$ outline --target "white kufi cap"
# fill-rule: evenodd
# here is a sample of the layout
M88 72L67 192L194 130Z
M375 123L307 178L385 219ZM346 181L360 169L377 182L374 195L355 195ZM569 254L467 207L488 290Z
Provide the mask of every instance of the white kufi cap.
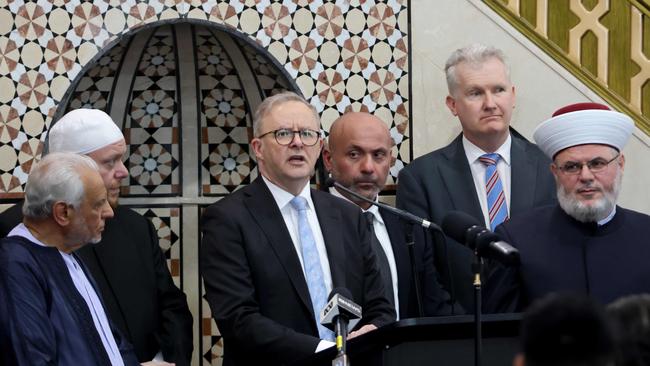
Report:
M94 151L124 139L123 134L108 114L100 110L92 109L77 109L69 112L56 122L50 130L48 134L48 152L69 152L81 154L88 154Z
M562 108L555 112L551 118L541 123L534 132L533 137L536 143L543 152L552 159L562 150L574 146L588 144L602 144L611 146L620 151L627 143L634 129L634 123L629 116L611 110L606 106L596 103L577 103Z

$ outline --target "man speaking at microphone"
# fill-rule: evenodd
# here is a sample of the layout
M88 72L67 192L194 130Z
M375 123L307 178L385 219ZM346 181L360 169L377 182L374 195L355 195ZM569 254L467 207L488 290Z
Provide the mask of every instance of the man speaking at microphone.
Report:
M493 311L520 311L534 300L552 292L576 292L586 294L604 304L626 295L650 292L650 267L647 262L650 257L650 246L645 238L650 224L650 216L616 206L626 160L622 151L634 129L634 123L628 116L611 110L606 106L594 103L579 103L564 107L554 113L553 117L539 125L534 133L535 142L552 161L550 168L556 180L558 204L539 208L514 218L498 227L497 232L503 239L519 249L521 260L521 267L508 269L497 267L486 283L486 308Z
M429 243L418 244L415 249L416 266L419 270L423 314L418 314L418 309L404 227L398 217L367 202L354 197L332 186L329 191L334 195L351 201L360 207L368 221L368 225L373 235L371 243L376 254L378 266L383 279L386 295L394 307L399 318L422 316L449 315L451 311L448 295L437 281L437 274L433 264L433 252ZM392 153L393 142L388 128L385 123L373 115L362 112L351 112L343 115L332 124L328 141L323 152L323 159L326 167L334 180L356 193L373 201L377 200L379 192L383 189L393 160Z
M374 329L394 320L395 314L386 298L374 254L370 246L370 235L358 208L326 193L310 189L309 182L322 147L319 118L313 106L294 93L286 92L265 99L255 112L251 145L257 159L260 176L252 183L207 208L202 218L203 234L200 263L208 301L214 318L224 339L224 365L280 365L299 360L333 344L334 334L320 324L320 314L327 302L328 295L333 287L344 287L350 290L353 300L363 307L363 317L352 336Z

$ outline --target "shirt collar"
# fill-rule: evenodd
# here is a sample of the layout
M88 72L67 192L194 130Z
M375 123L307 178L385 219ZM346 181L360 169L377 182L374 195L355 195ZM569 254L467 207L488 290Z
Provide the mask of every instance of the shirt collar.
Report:
M269 189L276 203L281 210L290 203L290 202L295 196L282 188L269 181L266 177L262 176L263 180ZM299 194L299 196L304 197L307 201L308 207L313 208L314 206L311 198L311 194L309 182L307 182Z
M612 220L616 213L616 206L614 206L611 212L608 216L603 219L598 221L597 224L598 226L602 226L606 224Z
M473 163L477 161L480 156L489 153L484 151L470 141L463 134L462 141L465 152L470 162ZM509 166L510 164L510 159L511 145L512 141L510 133L509 133L506 140L494 153L499 154L502 160Z

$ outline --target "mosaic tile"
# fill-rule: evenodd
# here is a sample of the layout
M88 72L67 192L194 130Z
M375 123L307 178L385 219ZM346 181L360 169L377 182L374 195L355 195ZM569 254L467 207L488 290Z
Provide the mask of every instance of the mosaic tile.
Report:
M181 235L182 207L152 207L148 208L144 207L132 206L131 208L151 221L157 233L160 246L167 263L168 268L177 287L182 288L182 265L181 261L182 245Z

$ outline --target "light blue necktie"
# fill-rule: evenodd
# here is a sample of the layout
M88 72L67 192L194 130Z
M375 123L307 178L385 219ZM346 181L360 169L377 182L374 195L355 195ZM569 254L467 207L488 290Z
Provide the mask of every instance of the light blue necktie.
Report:
M500 154L495 153L481 155L479 159L486 167L485 183L489 216L491 230L493 230L500 224L508 219L508 210L502 183L500 179L496 164L500 158Z
M298 227L305 274L315 317L318 328L320 338L326 340L334 341L334 333L320 324L320 313L327 303L327 291L320 259L315 240L307 218L307 202L304 197L296 196L290 202L292 206L298 213Z

